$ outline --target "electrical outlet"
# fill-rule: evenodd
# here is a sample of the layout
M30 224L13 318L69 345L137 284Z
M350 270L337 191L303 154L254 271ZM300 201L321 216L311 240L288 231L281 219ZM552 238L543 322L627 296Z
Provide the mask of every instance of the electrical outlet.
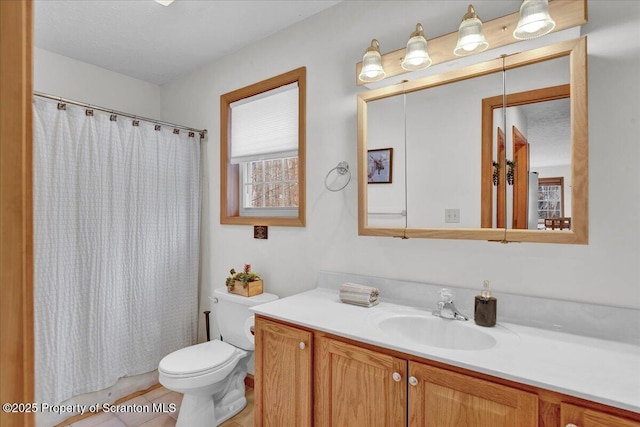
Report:
M445 209L445 223L460 223L460 209Z

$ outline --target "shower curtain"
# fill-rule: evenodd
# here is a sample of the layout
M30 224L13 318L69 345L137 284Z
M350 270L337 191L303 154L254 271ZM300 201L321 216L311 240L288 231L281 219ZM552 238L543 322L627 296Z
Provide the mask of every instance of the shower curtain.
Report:
M120 378L155 370L162 356L196 341L200 205L200 135L190 136L184 131L175 134L173 129L141 121L134 127L132 119L94 111L92 116L83 108L66 103L66 109L58 109L58 102L35 98L34 103L34 227L35 278L34 295L36 376L36 401L56 404L73 396L110 387Z

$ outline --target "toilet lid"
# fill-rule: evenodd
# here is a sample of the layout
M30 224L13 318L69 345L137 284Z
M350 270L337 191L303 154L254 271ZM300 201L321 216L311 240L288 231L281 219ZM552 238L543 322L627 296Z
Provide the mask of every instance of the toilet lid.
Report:
M159 369L165 373L177 375L183 375L196 374L204 371L208 371L225 364L233 357L236 349L229 344L218 340L211 341L183 348L172 353L164 357L159 364Z

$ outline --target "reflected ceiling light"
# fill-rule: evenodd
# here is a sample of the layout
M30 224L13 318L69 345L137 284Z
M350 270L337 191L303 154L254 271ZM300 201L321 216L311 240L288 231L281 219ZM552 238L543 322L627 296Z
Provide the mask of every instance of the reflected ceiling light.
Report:
M164 6L168 6L173 3L174 0L154 0L158 3Z
M382 66L382 59L380 53L380 43L375 39L373 39L370 46L366 51L363 57L362 68L358 78L364 82L373 82L381 80L386 76L386 74Z
M422 25L418 23L414 32L410 36L410 38L407 43L405 55L400 66L404 69L410 71L417 70L429 67L431 65L432 61L428 54L427 47L427 41L424 35L424 31Z
M472 5L468 5L468 11L464 16L458 31L458 41L453 53L457 56L464 56L473 53L481 52L487 49L489 45L484 36L482 30L482 22L478 17Z
M521 40L534 38L542 36L552 31L555 27L555 22L550 16L549 11L548 0L524 0L520 9L520 17L516 28L513 34L514 38Z

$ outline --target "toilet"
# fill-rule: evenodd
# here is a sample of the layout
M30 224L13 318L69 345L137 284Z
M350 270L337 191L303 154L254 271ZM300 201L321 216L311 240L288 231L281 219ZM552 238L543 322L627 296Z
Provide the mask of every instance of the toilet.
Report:
M265 293L252 297L245 297L228 293L226 288L214 289L213 303L213 311L221 336L221 340L214 340L180 349L164 357L158 365L159 381L165 388L184 394L176 426L181 427L210 427L219 425L239 412L246 406L244 379L247 373L247 363L253 353L254 343L247 331L249 320L252 315L249 307L269 302L278 299L276 295Z

